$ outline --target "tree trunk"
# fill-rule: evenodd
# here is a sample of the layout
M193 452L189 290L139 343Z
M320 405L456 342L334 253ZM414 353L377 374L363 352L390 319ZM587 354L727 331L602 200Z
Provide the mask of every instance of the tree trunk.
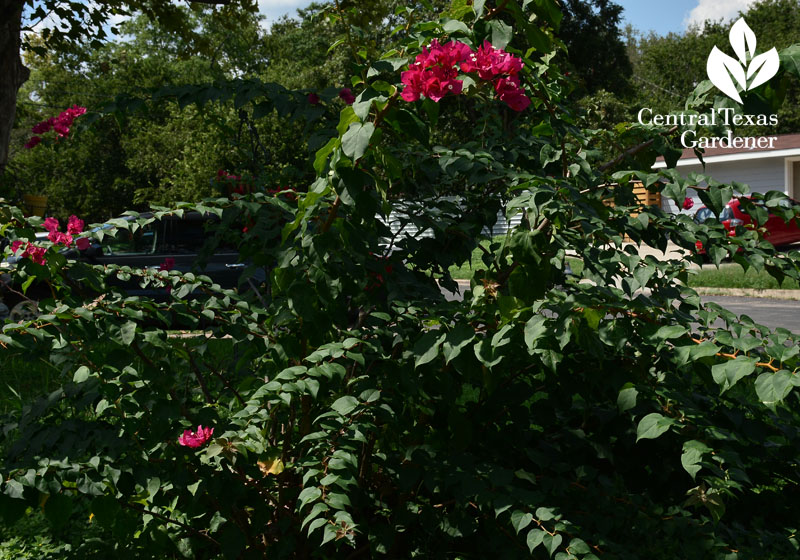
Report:
M28 79L30 72L23 64L20 56L22 13L24 0L0 0L0 176L4 173L8 161L10 137L15 117L17 94L23 83Z

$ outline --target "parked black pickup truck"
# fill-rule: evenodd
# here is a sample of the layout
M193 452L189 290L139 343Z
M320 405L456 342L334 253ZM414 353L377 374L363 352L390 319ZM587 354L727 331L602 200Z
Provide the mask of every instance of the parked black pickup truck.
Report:
M235 247L222 245L209 257L203 268L199 267L198 259L200 251L208 236L207 225L218 220L216 216L187 211L182 217L168 216L139 228L134 232L120 228L114 232L111 224L101 226L95 230L110 230L99 243L92 238L92 245L84 251L72 249L64 251L69 258L78 258L88 263L102 265L111 264L136 268L170 269L185 272L194 272L206 275L223 288L236 288L246 264L239 262L239 253ZM13 256L4 260L0 267L0 321L6 319L17 321L36 314L36 301L47 297L47 293L33 285L25 298L9 288L10 275L1 273L14 267L21 257ZM131 296L142 296L164 301L168 296L166 288L150 286L142 288L137 281L123 282L113 279L114 283Z

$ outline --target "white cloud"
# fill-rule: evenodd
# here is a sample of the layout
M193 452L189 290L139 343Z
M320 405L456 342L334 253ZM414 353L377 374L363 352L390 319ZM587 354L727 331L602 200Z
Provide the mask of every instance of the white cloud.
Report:
M753 4L757 0L698 0L698 5L691 10L684 20L684 26L687 27L694 25L702 26L706 20L718 21L719 19L728 20L734 17L741 11L746 11L749 6Z

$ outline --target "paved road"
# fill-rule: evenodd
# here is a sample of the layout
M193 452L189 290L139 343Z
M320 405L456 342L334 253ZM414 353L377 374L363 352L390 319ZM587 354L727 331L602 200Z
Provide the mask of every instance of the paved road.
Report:
M782 327L800 335L800 301L794 300L778 300L763 298L731 297L726 296L702 296L703 302L714 302L733 312L738 315L747 315L755 322L773 328ZM450 300L461 299L462 295L452 294L443 290L446 298ZM462 290L468 288L468 283L462 284ZM723 326L722 321L719 326Z
M703 296L702 301L707 302L714 302L739 315L748 315L754 322L774 328L779 327L785 328L800 335L800 301L792 300L777 300L761 298L754 298L719 296Z

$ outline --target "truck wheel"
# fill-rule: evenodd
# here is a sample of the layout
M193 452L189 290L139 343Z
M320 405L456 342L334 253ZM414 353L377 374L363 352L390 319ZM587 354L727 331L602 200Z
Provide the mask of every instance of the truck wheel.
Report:
M8 317L9 321L16 322L27 321L35 319L41 314L38 307L38 302L34 300L23 300L14 305L11 309Z

